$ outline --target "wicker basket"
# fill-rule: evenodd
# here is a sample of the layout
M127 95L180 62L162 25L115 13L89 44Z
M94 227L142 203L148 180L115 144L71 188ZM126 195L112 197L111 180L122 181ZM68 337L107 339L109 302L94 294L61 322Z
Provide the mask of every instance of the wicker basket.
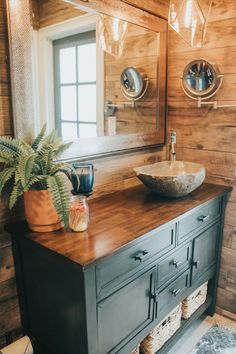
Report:
M192 294L182 301L182 318L187 319L206 301L207 293L207 288L208 282L206 282L192 293Z
M132 354L138 354L141 352L139 350L140 346L139 344L131 353Z
M151 331L147 337L141 342L140 347L140 352L143 354L153 354L162 347L165 342L177 331L180 326L181 322L181 304L179 304L160 324L155 327L153 331Z

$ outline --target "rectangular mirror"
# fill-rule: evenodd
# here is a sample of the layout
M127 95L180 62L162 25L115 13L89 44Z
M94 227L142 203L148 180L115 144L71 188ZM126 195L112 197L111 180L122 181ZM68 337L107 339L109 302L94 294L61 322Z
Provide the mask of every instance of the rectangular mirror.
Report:
M101 1L86 2L80 1L44 0L8 0L8 12L10 35L11 63L15 135L21 137L37 133L45 121L49 130L56 128L64 141L72 140L73 144L63 158L69 160L102 154L108 154L116 151L140 148L164 143L166 80L166 21L121 2L112 0L106 6L106 1L101 6Z

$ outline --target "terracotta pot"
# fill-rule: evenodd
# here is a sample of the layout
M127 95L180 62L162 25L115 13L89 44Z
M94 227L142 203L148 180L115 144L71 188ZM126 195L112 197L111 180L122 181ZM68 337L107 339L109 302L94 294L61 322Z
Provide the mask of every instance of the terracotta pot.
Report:
M30 190L24 193L24 200L26 220L27 220L29 227L32 231L41 232L48 232L52 231L57 230L64 227L63 223L60 220L55 208L54 208L52 200L50 194L48 190Z

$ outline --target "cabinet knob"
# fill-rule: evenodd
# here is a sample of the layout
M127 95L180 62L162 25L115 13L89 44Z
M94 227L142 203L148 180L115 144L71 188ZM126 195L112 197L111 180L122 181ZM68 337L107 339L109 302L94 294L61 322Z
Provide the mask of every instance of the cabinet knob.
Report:
M181 289L175 289L171 291L171 292L175 297L180 293Z
M193 267L194 265L196 269L197 269L200 262L198 259L197 261L193 261Z
M176 269L177 268L183 263L180 261L175 261L175 259L172 263L173 267L174 265Z
M197 220L201 222L204 222L208 220L209 219L209 215L202 215L198 216Z
M146 258L149 253L149 252L145 250L137 254L134 258L135 260L139 260L141 262Z

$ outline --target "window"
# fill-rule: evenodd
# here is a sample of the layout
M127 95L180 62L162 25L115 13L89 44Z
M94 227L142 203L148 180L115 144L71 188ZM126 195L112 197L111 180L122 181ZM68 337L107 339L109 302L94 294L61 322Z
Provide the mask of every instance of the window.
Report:
M96 32L95 30L87 32L81 33L53 41L54 71L54 91L55 113L55 125L58 130L60 136L65 140L71 140L79 138L97 137L96 96Z

